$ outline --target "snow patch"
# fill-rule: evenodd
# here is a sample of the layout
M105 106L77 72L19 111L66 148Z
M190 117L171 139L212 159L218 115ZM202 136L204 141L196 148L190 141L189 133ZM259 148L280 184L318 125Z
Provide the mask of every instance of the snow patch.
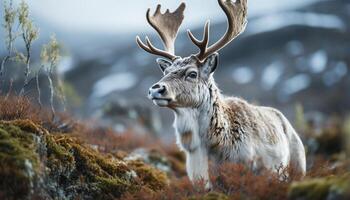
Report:
M123 91L129 89L135 85L137 81L137 78L135 74L126 72L127 73L122 73L114 74L107 76L97 81L93 87L93 91L92 96L95 97L102 97L112 92L119 91Z
M252 69L248 67L240 67L233 70L232 77L235 82L239 84L246 84L252 81L254 77L254 73Z
M282 86L282 95L286 97L301 91L305 89L309 86L311 82L311 78L306 74L299 74L285 81Z
M60 74L64 74L73 69L74 65L74 62L72 57L70 56L65 56L63 57L62 57L57 67L57 72Z
M261 79L262 83L262 88L266 90L270 90L273 88L280 78L283 72L284 67L282 63L278 61L276 62L274 62L269 65L263 70Z
M308 12L309 13L292 11L290 12L278 13L265 16L255 19L250 21L247 31L248 34L255 34L265 32L272 31L280 29L284 27L295 25L301 25L313 27L333 29L346 30L346 25L341 18L337 16L328 14L323 14Z
M320 50L311 55L310 61L309 59L310 71L313 73L319 73L325 70L328 60L328 58L327 54L324 50Z

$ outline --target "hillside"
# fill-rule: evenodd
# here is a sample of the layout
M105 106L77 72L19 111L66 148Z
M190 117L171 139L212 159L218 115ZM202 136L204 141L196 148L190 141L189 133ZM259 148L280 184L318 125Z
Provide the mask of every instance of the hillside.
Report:
M349 170L350 166L346 150L347 146L341 142L348 139L350 131L347 121L342 124L337 121L327 128L323 129L321 135L315 135L315 130L310 127L304 130L302 137L308 151L308 169L307 176L302 180L293 176L293 170L281 168L279 177L267 171L256 175L245 167L238 164L226 164L211 170L213 188L211 192L204 190L204 185L198 184L193 186L186 176L184 155L173 146L162 142L149 136L143 137L129 131L122 133L115 132L110 129L103 128L91 122L78 122L66 114L59 114L52 119L50 112L40 109L31 103L28 99L13 96L11 97L0 97L0 175L2 179L0 186L0 199L136 199L287 199L347 199L350 194Z
M267 13L250 18L246 32L221 52L219 68L215 74L215 79L224 94L239 96L262 105L277 107L290 119L294 119L294 106L299 103L303 105L311 120L318 120L314 118L323 118L330 114L336 114L344 116L350 108L350 93L348 89L350 83L349 36L350 30L348 6L350 2L341 0L319 1L301 8L286 10L274 13ZM171 125L173 117L171 113L151 106L150 102L145 97L149 87L161 77L161 73L155 62L155 57L149 55L139 49L134 42L134 37L130 36L128 45L122 45L107 51L97 51L103 53L97 58L95 57L76 61L73 67L65 74L66 78L76 89L85 100L84 109L89 116L92 112L104 119L110 119L110 115L119 118L123 115L123 107L129 107L141 116L146 109L154 118L152 127L159 132L172 132ZM181 56L186 56L197 51L194 46L189 40L185 32L181 32L178 38L177 49ZM211 28L212 42L221 36L225 30L226 26L224 22L213 24ZM202 35L202 26L194 30L195 35ZM105 120L107 124L112 125L118 122ZM160 40L154 35L150 38L156 42ZM131 124L136 124L131 118ZM164 124L161 128L159 124ZM341 94L342 98L338 98Z

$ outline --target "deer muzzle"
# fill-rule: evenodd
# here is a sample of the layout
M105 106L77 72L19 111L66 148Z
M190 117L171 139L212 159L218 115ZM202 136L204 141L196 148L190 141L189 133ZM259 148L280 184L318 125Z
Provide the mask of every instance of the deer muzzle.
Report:
M154 104L163 107L168 106L171 101L171 98L169 98L165 95L167 95L167 89L166 85L161 83L158 83L154 85L149 89L148 96L148 98L152 100Z

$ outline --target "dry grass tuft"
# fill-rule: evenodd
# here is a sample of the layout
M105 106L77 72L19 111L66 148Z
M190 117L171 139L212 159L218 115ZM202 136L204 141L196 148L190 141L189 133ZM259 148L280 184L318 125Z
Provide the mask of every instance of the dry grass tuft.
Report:
M29 98L18 96L11 95L7 96L0 96L0 120L6 121L19 120L29 120L33 122L42 126L51 132L56 132L65 133L70 132L78 126L74 119L71 118L69 114L65 113L61 113L54 115L46 108L41 108L37 105L33 104L33 100Z
M205 199L283 199L292 198L296 193L298 197L305 192L303 186L314 187L330 180L342 183L343 178L338 181L337 177L343 177L350 170L350 162L341 143L344 135L343 123L337 121L329 123L317 134L311 127L304 133L305 143L309 145L308 141L316 141L316 148L308 153L308 171L306 176L301 180L294 174L292 169L279 167L280 176L266 171L256 174L249 170L245 166L237 164L224 164L220 166L211 166L211 179L213 186L211 191L206 190L203 183L198 183L193 186L186 175L184 154L174 145L165 144L158 139L148 135L139 135L130 130L118 133L109 128L104 128L90 122L77 123L67 115L58 114L59 118L52 118L51 113L32 104L29 99L11 96L7 98L0 96L0 120L9 121L21 119L27 119L45 128L51 133L69 133L69 137L58 134L53 134L59 144L64 146L72 143L63 138L78 138L82 145L87 144L97 151L92 151L112 159L124 160L137 149L144 149L148 157L144 160L135 160L127 161L130 168L134 170L139 176L135 180L137 185L145 185L137 190L128 191L120 198L125 199ZM166 174L151 167L159 163L168 166L170 170ZM325 194L331 194L330 187L324 187L326 191L320 191ZM113 187L103 189L113 195ZM291 196L291 188L297 188L298 191ZM309 149L312 149L314 143L310 143ZM115 184L108 182L109 186ZM306 191L305 195L310 195Z

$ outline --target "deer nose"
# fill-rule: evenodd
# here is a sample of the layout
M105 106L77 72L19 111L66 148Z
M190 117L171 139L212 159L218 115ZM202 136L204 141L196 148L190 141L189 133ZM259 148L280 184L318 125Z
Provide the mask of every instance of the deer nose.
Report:
M152 98L159 98L166 93L166 86L164 84L160 84L158 83L154 85L149 89L149 96Z

